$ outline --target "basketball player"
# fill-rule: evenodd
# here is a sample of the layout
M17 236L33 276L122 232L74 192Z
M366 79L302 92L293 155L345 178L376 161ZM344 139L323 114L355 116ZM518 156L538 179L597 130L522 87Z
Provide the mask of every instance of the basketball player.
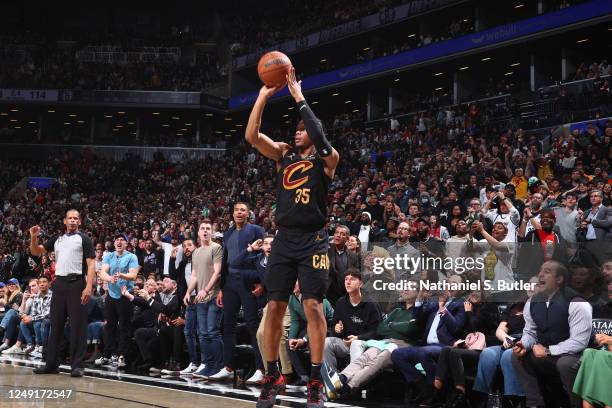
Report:
M312 368L308 389L308 408L324 407L324 395L320 369L323 358L326 324L321 304L328 286L328 235L324 229L327 213L326 199L329 185L334 175L340 156L326 138L321 122L314 114L306 102L295 76L295 71L292 67L287 77L288 88L297 105L302 119L297 126L294 138L294 146L272 140L267 136L259 132L263 110L268 99L282 87L262 87L250 115L245 136L247 141L266 157L276 161L277 174L277 202L276 217L279 229L272 247L265 284L269 299L265 329L266 334L265 351L267 358L267 374L264 379L264 386L257 403L258 408L272 407L278 394L285 390L285 379L279 371L278 361L282 322L289 298L297 278L304 298L303 304L307 319Z

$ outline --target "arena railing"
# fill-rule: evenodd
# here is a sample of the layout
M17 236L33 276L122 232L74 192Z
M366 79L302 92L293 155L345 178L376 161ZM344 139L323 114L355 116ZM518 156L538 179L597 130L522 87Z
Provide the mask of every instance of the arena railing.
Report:
M89 151L94 152L97 156L119 161L125 159L126 155L138 156L145 161L153 161L158 154L163 155L166 160L175 163L183 162L189 160L201 160L210 157L221 157L225 155L228 150L219 148L193 148L126 146L69 145L55 144L24 144L8 143L1 145L0 152L0 158L11 159L24 158L28 158L32 160L43 160L52 157L60 157L65 154L71 154L74 158L82 157L84 152Z

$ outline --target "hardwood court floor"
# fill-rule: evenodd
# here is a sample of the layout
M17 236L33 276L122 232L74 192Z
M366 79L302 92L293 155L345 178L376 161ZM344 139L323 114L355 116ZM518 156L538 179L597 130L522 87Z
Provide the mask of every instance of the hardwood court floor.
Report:
M256 405L251 402L219 396L213 396L121 381L90 377L72 378L67 374L47 375L34 375L30 367L19 367L6 364L0 364L0 407L5 408L48 407L85 407L104 408L108 407L135 408L158 407L203 407L226 408L252 408ZM26 402L12 402L7 398L9 389L19 390L30 389L72 389L75 395L70 401L61 400L56 402L51 400Z

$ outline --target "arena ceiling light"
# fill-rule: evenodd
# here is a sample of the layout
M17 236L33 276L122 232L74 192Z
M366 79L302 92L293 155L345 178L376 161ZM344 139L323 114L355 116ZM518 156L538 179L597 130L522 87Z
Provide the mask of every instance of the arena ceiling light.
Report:
M363 51L365 52L370 50L370 47L367 47L363 48Z
M411 34L410 35L409 33L408 38L412 38L416 36L416 34L414 33Z
M469 69L469 68L468 66L464 66L459 68L460 71Z
M222 134L223 132L218 130L214 132L217 134Z
M507 72L503 74L506 76L512 75L515 73L513 72Z
M522 63L519 62L517 62L510 65L512 67L518 66Z
M287 108L289 109L287 110L292 110L295 108L292 106Z
M206 113L205 116L210 117L214 116L213 115L212 113Z
M14 129L21 129L21 126L15 126Z
M130 122L126 122L130 125L134 125L136 123L132 121L128 121Z
M77 123L82 124L86 123L82 120L78 120L80 121L77 121Z
M344 102L346 103L344 104L349 104L353 101L350 100L348 100Z
M437 91L441 90L444 88L442 87L438 87L434 89Z
M105 115L105 118L112 118L112 115Z
M318 101L314 101L313 100L312 105L320 103Z
M70 114L67 116L72 117L77 117L77 115L75 114Z
M290 115L287 114L285 114L281 117L287 117Z
M152 115L160 115L160 112L152 112Z
M8 116L8 113L6 112L2 112L1 111L0 116Z
M30 121L27 123L32 124L36 124L36 122L34 121Z
M434 76L439 76L443 75L443 72L437 72L439 73L435 73Z
M177 136L181 136L184 134L180 133L176 133Z
M183 128L179 130L182 130L180 131L186 132L189 130L187 128Z
M10 109L11 112L17 112L20 110L18 109L13 108L15 109Z
M320 61L320 63L328 62L327 61L327 59L326 58L322 58Z
M114 127L119 128L123 128L123 125L117 125Z
M50 113L55 113L56 111L51 109L46 112Z
M359 109L354 109L352 112L354 113L359 112Z
M16 122L19 120L15 119L11 119L10 122Z
M119 111L116 113L122 115L126 113L127 112L121 111Z
M237 132L237 130L235 129L230 129L230 132Z
M163 124L160 126L165 127L169 127L169 124Z
M484 62L490 61L492 58L490 57L484 57L486 58L482 58L481 61Z
M176 116L172 116L171 119L174 120L180 120L180 117Z
M64 122L64 125L71 125L71 122Z
M336 93L332 93L332 96L338 96L341 94L338 92L334 92Z
M185 123L185 126L192 126L192 123Z
M518 4L513 7L516 9L518 9L524 7L524 4Z
M234 126L239 127L243 127L243 125L241 124L237 124Z
M400 80L400 78L396 78L395 80L394 78L394 82L399 82Z
M227 117L223 119L226 121L232 121L232 118Z
M589 41L589 40L590 39L587 38L583 39L576 41L576 43L581 43Z

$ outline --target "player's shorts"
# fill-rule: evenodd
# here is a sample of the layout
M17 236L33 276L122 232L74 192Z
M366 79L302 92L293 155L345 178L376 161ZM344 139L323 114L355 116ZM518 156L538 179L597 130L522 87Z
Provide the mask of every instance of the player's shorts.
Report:
M325 229L313 232L307 232L296 230L280 229L272 243L271 253L268 261L265 285L269 300L287 301L293 291L297 279L303 298L307 298L322 300L327 292L329 276L329 259L328 254L329 242L328 235Z

